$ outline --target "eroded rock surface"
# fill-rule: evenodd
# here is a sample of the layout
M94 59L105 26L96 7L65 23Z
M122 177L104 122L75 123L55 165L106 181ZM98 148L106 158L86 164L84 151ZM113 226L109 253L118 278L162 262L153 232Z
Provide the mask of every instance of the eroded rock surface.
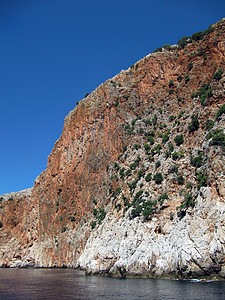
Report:
M202 187L196 201L195 208L189 211L185 217L181 220L175 218L172 222L162 214L152 218L151 222L145 223L140 219L119 218L115 213L108 216L100 227L92 233L88 241L85 249L78 261L78 265L88 273L95 274L108 274L112 276L116 276L177 277L201 277L216 276L219 274L221 278L225 276L224 259L224 239L225 211L224 202L221 202L219 198L213 198L209 187Z

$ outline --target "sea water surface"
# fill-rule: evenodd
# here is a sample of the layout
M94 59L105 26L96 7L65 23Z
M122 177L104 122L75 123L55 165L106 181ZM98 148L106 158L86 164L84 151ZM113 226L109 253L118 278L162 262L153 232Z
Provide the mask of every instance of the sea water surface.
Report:
M0 299L68 299L87 300L91 299L98 300L104 299L117 300L155 299L159 300L180 299L211 299L215 300L220 299L225 299L225 282L203 282L188 280L147 279L123 279L103 277L93 276L85 276L84 272L72 269L0 269Z

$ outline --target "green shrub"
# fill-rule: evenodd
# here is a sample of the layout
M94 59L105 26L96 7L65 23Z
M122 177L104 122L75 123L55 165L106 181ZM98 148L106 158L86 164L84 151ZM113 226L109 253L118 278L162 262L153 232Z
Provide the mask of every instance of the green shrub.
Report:
M170 220L172 221L174 219L174 215L171 211L170 213Z
M152 136L148 136L147 139L147 140L152 146L154 143L154 138Z
M192 115L191 118L192 119L191 122L188 127L189 131L189 132L193 132L199 129L199 122L196 116L194 115Z
M170 49L171 51L171 45L169 44L165 44L164 43L163 48L169 51Z
M161 162L158 160L155 164L156 169L157 168L161 166Z
M198 155L199 156L193 157L191 153L191 164L197 168L201 167L203 164L203 156L202 152L199 151Z
M158 52L162 52L162 47L161 47L157 48L157 49L153 51L153 53Z
M63 234L67 229L67 227L64 226L61 231Z
M223 70L224 69L219 69L219 71L218 71L213 75L213 79L217 80L217 81L221 79L222 78Z
M192 188L193 184L192 182L187 182L186 188L188 189Z
M130 203L127 198L123 195L122 194L122 198L124 202L124 206L128 208L131 206Z
M189 80L190 82L190 78L189 74L186 74L185 77L185 82L186 84Z
M163 133L162 139L162 143L165 144L169 139L169 133L168 132L164 134Z
M92 221L91 226L92 229L94 229L96 225L96 221Z
M203 36L203 31L198 32L194 33L191 37L194 41L197 41L202 39L204 35Z
M188 193L186 193L184 197L184 200L180 206L178 207L177 208L178 212L177 215L181 220L186 214L186 210L190 207L192 207L192 209L195 205L195 200L194 202L192 194Z
M151 214L153 213L153 209L148 207L149 208L145 208L142 213L144 218L147 219L148 219Z
M204 104L206 99L208 99L213 96L212 91L212 89L210 89L210 82L206 83L208 84L202 84L200 89L197 93L193 93L191 97L194 98L199 96L200 98L200 102L203 106Z
M144 144L145 151L148 152L150 149L151 148L150 145L146 144Z
M130 169L134 170L139 164L140 160L140 156L139 155L135 161L133 161L135 162L130 164Z
M170 88L174 86L174 84L173 80L170 80L169 85L168 84L169 88Z
M171 154L174 150L174 147L172 143L169 143L168 148L169 146L169 151Z
M191 37L192 40L197 41L198 41L204 38L204 36L205 36L214 31L214 28L211 26L209 26L209 28L203 31L198 32L194 33Z
M145 220L148 220L150 215L151 215L156 212L157 205L157 201L147 201L143 203L142 208L144 208L144 210L142 211L143 217L144 215Z
M126 175L127 177L131 175L132 172L131 169L129 169L126 171Z
M199 189L203 186L207 186L207 179L206 175L202 172L198 172L200 173L197 173L197 180L198 184L197 188Z
M142 207L139 205L135 207L131 210L131 218L134 218L140 216L140 215L142 211Z
M134 126L137 120L138 119L134 119L131 121L131 125Z
M69 219L71 222L75 222L76 220L75 216L70 216Z
M183 49L187 44L191 42L191 38L186 36L182 37L179 41L178 39L178 45Z
M163 194L159 196L158 199L157 199L161 207L163 205L164 201L164 200L168 200L169 198L167 194Z
M177 212L177 217L181 220L186 214L186 210L183 210L184 206L183 208L183 204L182 204L178 207L177 208L177 209L181 209Z
M193 67L193 63L191 61L188 65L188 70L190 71Z
M174 89L170 89L169 91L169 95L173 94L174 93Z
M177 135L174 140L177 146L179 146L184 143L184 138L182 133L181 135Z
M200 97L200 102L203 106L205 104L205 100L208 99L213 96L212 91L212 89L207 90L204 94L203 93Z
M224 148L225 146L225 134L224 134L222 129L218 129L214 130L214 131L212 135L212 140L210 141L210 145L215 145L220 146Z
M116 162L114 162L114 167L116 171L119 171L120 167L118 163Z
M182 175L180 174L178 174L177 177L177 181L179 185L183 185L184 183L184 179Z
M198 41L204 38L204 36L205 36L214 31L214 29L211 25L209 28L203 31L198 32L194 33L191 37L185 36L181 38L178 42L178 45L183 49L187 44L192 42L194 39L194 41Z
M117 211L121 210L121 203L119 203L115 205L115 207L117 210Z
M177 77L178 82L181 82L182 81L182 77L183 76L179 75Z
M157 122L157 115L155 113L154 116L152 120L153 125L156 126Z
M179 158L180 158L184 157L184 153L185 152L181 151L179 153Z
M138 179L135 179L134 181L129 184L128 185L130 189L130 191L136 190L135 189L137 185Z
M168 201L169 198L167 194L163 194L158 197L158 201L162 200L163 199L167 199Z
M155 152L158 154L160 154L160 152L162 148L163 147L159 144L157 144L155 148Z
M106 212L105 212L103 207L99 208L99 211L97 216L96 217L98 220L99 225L104 218L105 218L106 214Z
M173 160L177 160L179 157L178 151L177 153L176 151L172 153L172 156Z
M162 147L160 144L158 144L153 148L151 150L151 155L154 156L156 154L160 154L160 149L161 151Z
M140 144L134 144L133 148L136 150L140 149L141 148Z
M190 207L194 207L195 203L193 200L193 198L192 194L188 193L186 193L184 197L184 201L186 208Z
M144 176L145 172L143 170L139 170L137 174L137 178L140 180L141 177Z
M145 178L146 182L150 182L152 178L152 173L148 173Z
M151 127L152 123L151 120L149 120L143 119L143 121L146 125L150 125Z
M145 134L148 136L155 137L155 134L154 130L151 130Z
M115 191L112 193L112 197L117 197L121 192L121 187L117 187Z
M172 114L169 118L169 121L172 122L175 118L174 114L173 116Z
M160 131L158 134L158 137L162 138L163 136L163 135ZM160 122L160 124L161 124L161 123Z
M160 183L164 180L163 179L162 173L156 173L153 178L153 180L154 180L156 184L162 184Z
M121 167L119 174L120 172L120 177L123 179L125 175L125 173L124 175L125 167L123 167L122 169Z
M172 165L169 169L169 173L177 173L178 171L178 166L176 165Z
M144 133L144 129L142 128L140 128L139 131L140 134L143 134Z
M131 203L132 206L135 206L136 204L136 206L140 204L141 201L142 203L142 197L141 197L143 193L143 191L141 190L137 192L133 199Z
M218 120L221 115L225 113L225 104L223 104L217 112L216 116L216 120Z
M99 225L104 218L105 218L106 214L106 213L103 207L100 207L99 210L95 209L94 208L93 215L97 218L95 219L99 219L98 220ZM115 195L117 192L117 190L113 192L112 195L112 196L116 196ZM95 223L94 227L96 225L96 221Z
M213 128L215 123L214 122L213 120L207 120L204 127L206 129L204 130L208 130L207 131L212 129Z
M162 130L164 128L162 123L160 121L159 128L160 129Z

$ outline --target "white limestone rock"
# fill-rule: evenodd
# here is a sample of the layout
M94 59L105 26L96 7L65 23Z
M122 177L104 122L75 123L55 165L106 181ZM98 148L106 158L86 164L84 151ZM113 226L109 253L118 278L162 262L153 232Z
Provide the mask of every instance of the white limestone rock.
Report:
M192 213L186 215L180 222L177 217L173 222L172 226L168 226L171 221L162 222L154 217L149 223L143 223L140 217L131 220L127 217L117 220L114 215L108 216L98 228L94 230L88 240L85 248L78 261L78 266L90 273L110 274L112 276L152 276L157 277L174 275L186 277L197 276L206 276L210 273L209 269L215 268L215 272L220 272L224 275L224 268L220 261L224 258L225 250L224 244L225 234L225 205L214 198L211 193L210 188L202 187L195 206ZM161 226L161 233L155 233L156 226Z

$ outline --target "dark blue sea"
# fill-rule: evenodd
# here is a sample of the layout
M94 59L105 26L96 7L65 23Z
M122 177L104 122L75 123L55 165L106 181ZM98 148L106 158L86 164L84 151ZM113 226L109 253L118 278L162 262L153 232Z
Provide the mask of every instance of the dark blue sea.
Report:
M0 269L0 299L55 299L99 300L103 299L118 300L132 300L141 299L145 300L150 299L158 300L181 299L203 299L201 300L211 299L215 300L220 299L225 299L225 282L203 282L187 280L150 279L121 279L104 277L90 276L85 276L84 272L72 269Z

